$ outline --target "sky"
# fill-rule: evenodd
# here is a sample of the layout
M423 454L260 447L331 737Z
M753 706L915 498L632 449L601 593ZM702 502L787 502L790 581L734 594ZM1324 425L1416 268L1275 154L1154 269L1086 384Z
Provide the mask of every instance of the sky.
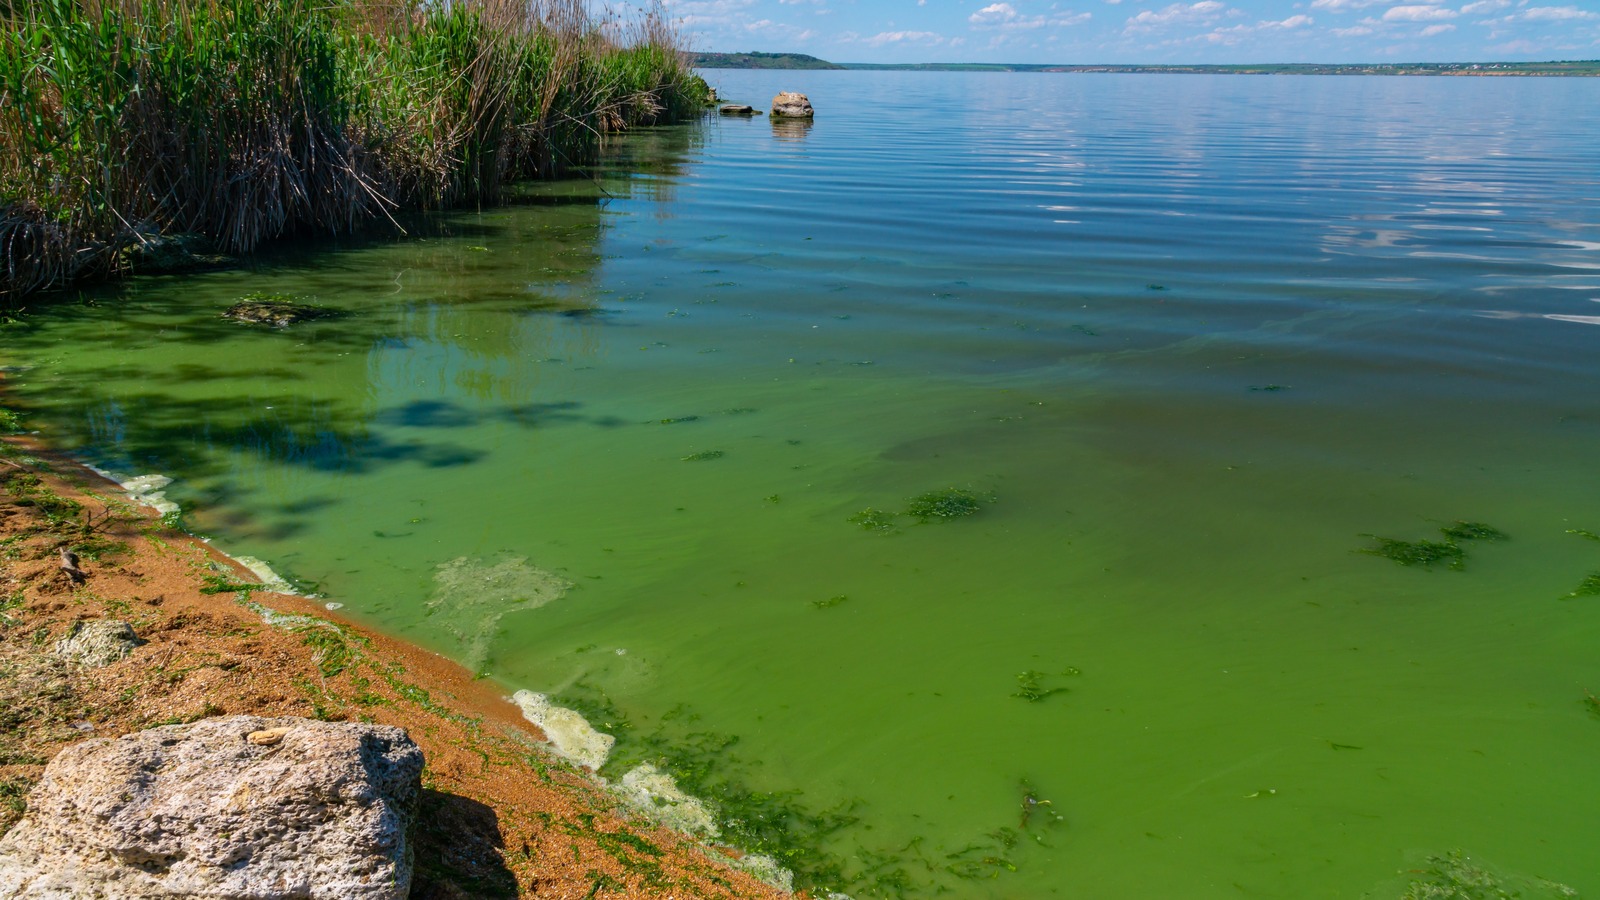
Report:
M669 15L679 22L693 50L799 52L838 62L929 62L1098 63L1435 62L1538 61L1600 58L1600 0L1096 0L664 0Z

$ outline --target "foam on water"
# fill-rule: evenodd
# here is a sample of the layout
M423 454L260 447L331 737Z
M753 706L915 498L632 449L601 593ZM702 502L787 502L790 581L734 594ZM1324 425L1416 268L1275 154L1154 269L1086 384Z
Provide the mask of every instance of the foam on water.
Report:
M554 704L546 694L520 689L510 698L521 710L524 717L544 732L553 751L563 758L592 771L597 771L604 765L615 742L615 737L596 731L580 713Z

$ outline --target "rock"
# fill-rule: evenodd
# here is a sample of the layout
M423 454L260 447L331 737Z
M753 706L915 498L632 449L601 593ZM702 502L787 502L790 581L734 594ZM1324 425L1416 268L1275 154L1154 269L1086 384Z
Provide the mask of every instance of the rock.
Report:
M53 649L54 655L87 668L100 668L122 660L143 643L135 634L130 623L109 619L74 622L66 637L56 643Z
M0 840L0 900L144 900L148 898L249 898L253 900L404 900L411 888L411 847L407 837L420 792L423 754L402 730L388 726L235 716L151 729L115 739L92 739L63 750L47 767L22 820ZM279 735L270 745L250 739L265 732Z
M720 114L731 116L754 116L759 112L749 105L727 104L720 107Z
M287 727L277 727L249 733L246 738L249 743L260 746L268 746L280 743L291 729Z
M223 313L223 317L247 323L269 325L280 329L299 322L331 316L331 311L297 302L296 299L284 295L254 294L242 298Z
M770 116L775 117L802 118L812 118L815 114L808 98L803 94L792 92L781 92L773 98Z
M236 259L217 253L213 244L202 235L189 233L169 235L143 232L136 235L125 253L125 260L139 274L164 274L213 270L238 265Z

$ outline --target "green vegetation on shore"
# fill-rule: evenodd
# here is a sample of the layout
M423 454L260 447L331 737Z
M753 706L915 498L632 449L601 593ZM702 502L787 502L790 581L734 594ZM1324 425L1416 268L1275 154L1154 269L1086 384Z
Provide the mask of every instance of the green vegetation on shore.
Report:
M447 4L408 0L40 0L24 4L0 3L0 302L72 280L155 264L172 237L198 235L222 253L246 253L264 241L298 231L346 232L404 209L495 202L513 180L551 176L593 160L605 132L684 119L705 104L708 88L685 65L659 8L629 22L590 19L581 0L559 0L533 5L505 0L460 0Z

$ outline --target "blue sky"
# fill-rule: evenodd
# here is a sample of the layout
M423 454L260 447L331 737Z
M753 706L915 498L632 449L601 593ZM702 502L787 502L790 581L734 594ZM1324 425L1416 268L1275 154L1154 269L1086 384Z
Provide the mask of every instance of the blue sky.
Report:
M845 62L1194 63L1291 62L1381 62L1600 59L1600 0L1186 0L773 0L665 0L670 15L680 21L694 49L705 51L793 51Z

